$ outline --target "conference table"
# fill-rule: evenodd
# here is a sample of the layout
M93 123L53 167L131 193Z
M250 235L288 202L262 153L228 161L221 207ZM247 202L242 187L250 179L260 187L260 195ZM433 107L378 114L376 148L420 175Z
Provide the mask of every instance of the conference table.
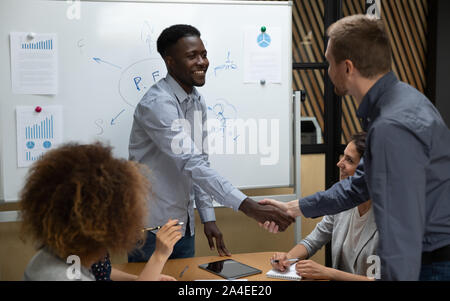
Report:
M219 280L224 278L204 270L198 267L198 265L230 258L258 269L262 271L262 273L241 278L250 281L285 281L285 280L269 278L264 275L271 269L270 258L275 252L259 252L257 253L253 253L233 254L227 257L213 256L195 257L191 258L173 259L168 260L165 265L162 273L173 277L180 281L209 280ZM123 264L113 264L112 266L117 269L128 273L138 275L142 270L145 264L146 263L125 263Z

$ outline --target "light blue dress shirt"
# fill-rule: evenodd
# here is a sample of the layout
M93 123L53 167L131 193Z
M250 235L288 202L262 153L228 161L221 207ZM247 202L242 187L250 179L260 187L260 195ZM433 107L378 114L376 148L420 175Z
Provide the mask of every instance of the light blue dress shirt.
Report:
M150 169L149 179L152 187L152 194L149 199L149 217L147 226L152 227L165 224L169 218L176 219L184 223L182 231L185 232L188 216L190 223L191 235L194 235L194 200L202 222L215 221L212 199L237 211L240 205L246 196L209 166L207 150L207 130L206 126L207 112L205 101L194 86L192 93L187 94L169 73L166 78L159 81L149 89L137 106L135 110L129 145L129 159L147 165Z

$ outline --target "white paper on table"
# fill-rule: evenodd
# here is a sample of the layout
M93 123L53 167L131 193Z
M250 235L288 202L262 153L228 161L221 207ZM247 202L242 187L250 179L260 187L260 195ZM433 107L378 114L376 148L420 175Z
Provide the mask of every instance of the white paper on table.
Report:
M62 141L62 127L63 121L62 110L62 106L43 106L41 112L36 112L34 106L16 106L17 136L17 160L18 167L27 167L37 160L48 151L58 146Z
M280 27L268 27L266 31L262 32L260 28L256 27L249 27L245 29L244 42L244 83L258 83L263 80L267 83L281 83L281 48L282 32Z
M57 40L56 34L32 34L21 32L10 32L11 62L11 73L12 91L16 94L57 94L58 86L58 79Z

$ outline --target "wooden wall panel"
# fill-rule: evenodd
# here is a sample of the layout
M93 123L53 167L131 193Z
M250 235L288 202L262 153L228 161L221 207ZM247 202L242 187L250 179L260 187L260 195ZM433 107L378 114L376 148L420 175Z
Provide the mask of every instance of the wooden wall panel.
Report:
M401 80L413 86L423 93L426 88L426 69L428 0L381 0L381 17L385 24L391 41L393 62L392 69ZM323 22L324 12L324 0L295 0L293 7L293 63L312 63L323 62L325 49L324 40L325 30ZM302 71L294 70L293 79L293 89L305 89L307 93L307 99L302 105L302 116L315 116L323 130L324 105L323 100L323 72ZM354 98L348 96L343 98L342 105L342 143L346 144L352 134L362 130L360 122L356 115L357 105ZM343 0L342 12L344 16L365 13L365 0Z
M324 39L324 4L322 0L304 0L300 1L294 1L293 10L293 61L297 63L320 63L325 60L324 55L325 50ZM302 103L302 110L301 115L316 118L322 130L322 137L324 126L324 83L323 78L324 74L322 70L307 71L293 70L293 89L297 90L301 89L306 91L306 101Z
M381 0L381 17L384 22L391 41L393 62L392 69L397 75L399 79L411 85L424 93L426 88L426 79L425 75L426 67L426 53L427 49L426 44L428 5L426 0ZM342 127L343 131L342 140L343 144L347 143L352 134L362 129L359 119L356 116L356 111L357 105L355 99L347 96L343 99L342 110L343 114L342 119ZM343 15L346 16L365 12L365 0L343 0Z

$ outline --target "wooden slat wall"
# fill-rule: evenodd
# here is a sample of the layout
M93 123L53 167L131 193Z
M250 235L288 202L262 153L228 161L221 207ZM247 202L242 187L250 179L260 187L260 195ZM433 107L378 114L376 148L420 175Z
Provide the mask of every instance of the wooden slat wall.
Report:
M323 1L311 0L294 1L293 12L293 61L299 63L315 63L324 61L324 26L323 22L324 14L324 5ZM324 103L323 99L324 95L324 80L323 82L324 72L321 70L293 70L293 85L294 90L305 90L307 95L306 101L302 103L302 116L315 116L323 132L324 126Z
M402 81L406 82L418 89L419 91L424 92L426 80L425 76L426 60L426 43L427 21L428 9L427 0L404 0L386 1L382 1L382 16L389 33L393 50L393 59L394 57L393 69Z
M393 61L392 69L398 75L399 79L410 84L422 92L425 92L426 49L427 21L428 9L427 0L381 0L381 17L384 21L391 41ZM323 62L325 48L323 42L325 31L323 23L324 5L322 0L295 0L293 8L293 61L298 63L313 62ZM316 117L323 131L323 115L324 111L323 90L323 71L305 71L293 70L293 89L305 89L307 93L307 99L302 105L302 116L312 116ZM357 104L352 97L344 97L342 104L343 117L342 122L342 143L346 144L352 134L362 130L361 125L356 115ZM365 0L344 0L342 10L344 16L365 12Z
M425 90L426 47L427 17L428 11L427 0L381 0L381 17L385 24L391 41L393 61L392 69L402 81L406 82L413 86L423 93ZM346 97L343 99L342 110L343 112L342 125L343 132L342 139L343 144L347 143L351 134L361 130L361 126L359 121L355 114L357 106L356 101L351 97ZM346 16L359 13L364 13L365 9L365 0L343 0L343 15Z
M361 124L359 120L356 116L357 104L355 98L348 96L342 97L342 121L341 125L342 129L342 138L341 140L342 144L347 144L351 136L351 135L362 130ZM365 0L344 0L342 9L343 13L343 16L346 16L365 13Z

